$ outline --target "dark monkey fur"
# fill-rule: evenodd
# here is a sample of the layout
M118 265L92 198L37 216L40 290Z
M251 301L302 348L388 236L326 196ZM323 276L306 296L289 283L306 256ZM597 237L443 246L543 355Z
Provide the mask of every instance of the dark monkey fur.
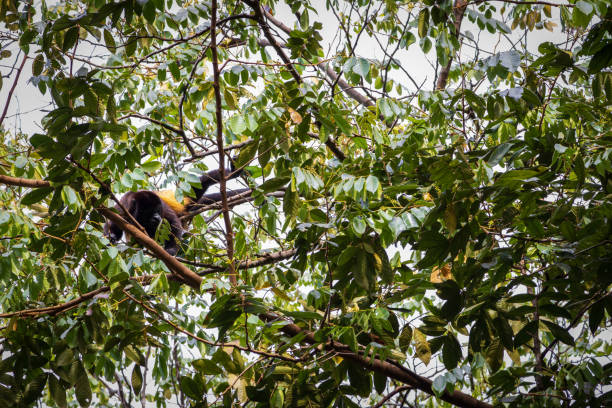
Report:
M167 220L170 226L171 234L163 244L165 250L171 255L175 256L179 249L178 242L182 237L185 230L179 218L199 204L210 204L221 200L221 193L215 193L205 194L208 188L220 181L221 175L219 170L215 169L206 173L200 177L201 188L193 187L193 196L185 198L184 203L180 203L175 199L173 191L152 191L144 190L133 192L128 192L120 199L120 203L145 230L148 235L154 239L156 231L163 219ZM104 226L104 233L112 243L118 242L123 234L123 230L112 221L107 220ZM231 197L249 191L249 189L240 189L227 192L227 196ZM242 172L235 171L232 163L232 169L226 169L226 174L230 174L230 178L238 177ZM122 217L126 218L124 213L120 206L116 204L115 208Z

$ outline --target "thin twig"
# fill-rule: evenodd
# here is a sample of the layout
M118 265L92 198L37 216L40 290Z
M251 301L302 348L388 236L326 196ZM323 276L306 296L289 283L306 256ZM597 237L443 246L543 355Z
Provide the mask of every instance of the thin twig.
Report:
M15 78L7 96L7 97L4 109L0 118L0 128L4 120L8 111L11 99L18 82L21 73L24 67L25 63L28 58L27 54L25 54L23 59L16 73Z

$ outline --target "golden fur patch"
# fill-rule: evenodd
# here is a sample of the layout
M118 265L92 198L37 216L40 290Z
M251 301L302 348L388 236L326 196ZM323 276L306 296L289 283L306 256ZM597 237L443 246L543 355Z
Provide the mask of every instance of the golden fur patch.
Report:
M174 191L170 190L161 190L156 192L157 195L173 210L178 214L179 214L185 211L185 205L178 202L175 196Z

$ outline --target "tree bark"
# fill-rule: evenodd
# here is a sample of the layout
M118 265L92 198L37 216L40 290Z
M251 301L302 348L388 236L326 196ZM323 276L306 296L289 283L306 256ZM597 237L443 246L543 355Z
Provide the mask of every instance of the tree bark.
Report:
M455 0L453 7L454 33L454 37L459 40L460 29L466 8L467 8L468 2L467 0ZM446 88L448 80L448 76L450 71L453 60L453 57L451 56L446 66L442 68L439 75L436 86L436 90L442 90Z

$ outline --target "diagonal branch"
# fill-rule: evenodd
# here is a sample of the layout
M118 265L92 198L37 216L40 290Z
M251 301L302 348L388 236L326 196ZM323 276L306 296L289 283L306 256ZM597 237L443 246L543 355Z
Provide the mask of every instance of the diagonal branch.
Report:
M254 11L256 19L266 38L270 43L283 61L296 82L301 83L302 79L280 45L275 39L272 34L266 19L269 13L266 13L262 8L259 1L249 1L245 0L245 3L249 5Z
M173 272L180 276L188 285L197 290L199 290L202 278L200 277L180 262L174 257L166 252L164 248L159 245L156 241L125 220L118 214L111 210L105 207L100 207L96 209L104 216L112 221L125 232L129 234L140 244L147 248Z
M374 106L376 103L360 93L344 80L339 77L329 65L325 65L325 68L318 64L318 68L324 72L332 81L337 82L341 89L354 100L366 107ZM287 34L291 34L292 29L287 26L268 12L264 12L266 19Z
M432 381L415 373L396 362L389 359L385 360L369 357L362 352L353 352L348 346L338 342L329 340L325 345L326 349L334 351L340 356L353 362L367 370L376 372L385 376L396 380L431 395L435 395L432 386ZM444 392L439 398L456 406L467 408L492 408L491 404L479 400L465 393L458 391L453 391L452 393ZM315 339L314 333L303 329L294 323L289 323L279 329L285 334L292 337L300 335L303 342L311 344L319 344L320 342ZM277 321L280 317L272 313L266 313L258 315L261 319L268 322Z
M5 106L2 113L0 117L0 128L7 114L11 99L18 82L21 73L28 58L27 54L25 54L23 59L16 73L15 78L7 96Z

